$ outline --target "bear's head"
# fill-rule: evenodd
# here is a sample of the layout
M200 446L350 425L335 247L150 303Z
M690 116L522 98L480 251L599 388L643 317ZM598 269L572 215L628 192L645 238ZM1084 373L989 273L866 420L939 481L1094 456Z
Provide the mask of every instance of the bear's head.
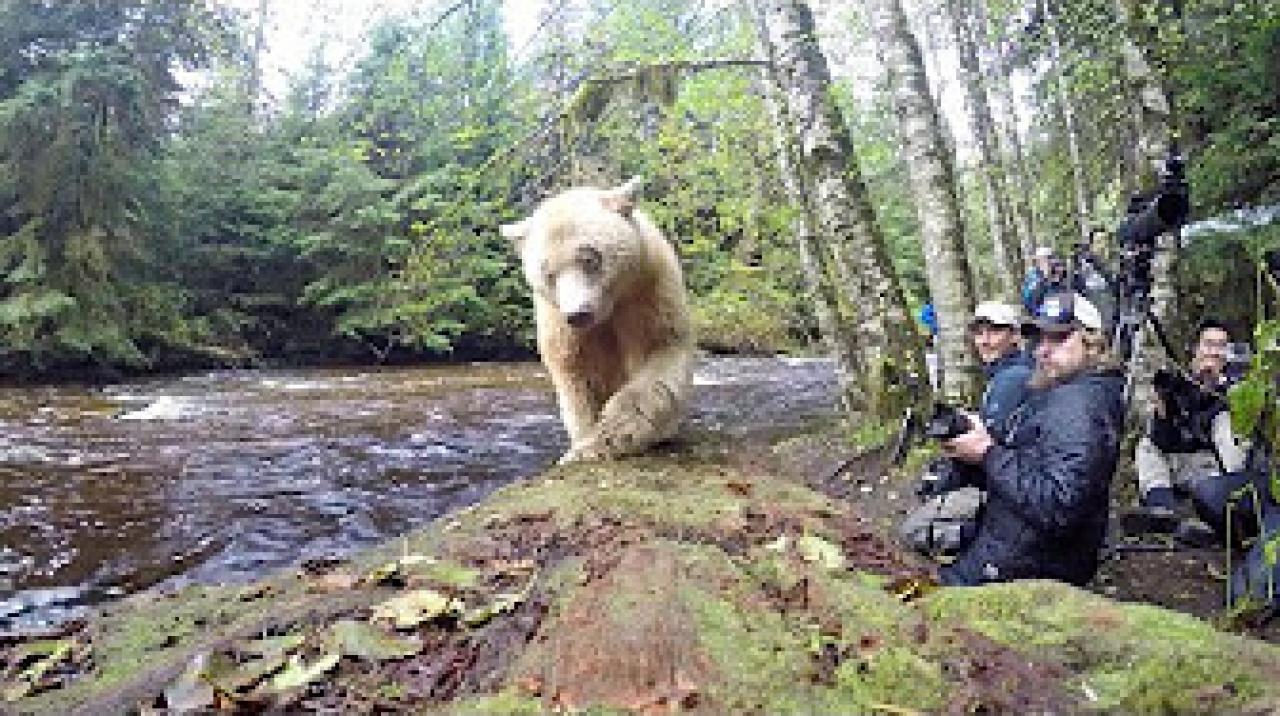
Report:
M543 202L531 216L517 223L501 226L502 235L514 241L520 254L526 279L535 293L553 306L568 325L575 329L586 330L607 320L617 300L630 292L631 283L639 279L646 265L644 236L633 213L642 178L636 177L621 186L610 189L580 188L568 190Z

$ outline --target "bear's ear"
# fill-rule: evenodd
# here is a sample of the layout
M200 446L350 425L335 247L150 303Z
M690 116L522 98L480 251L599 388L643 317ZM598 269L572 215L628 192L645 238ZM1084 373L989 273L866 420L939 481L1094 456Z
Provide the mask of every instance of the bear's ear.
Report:
M500 226L500 232L502 236L514 242L518 242L526 237L528 226L527 227L528 220L508 224L504 224Z
M643 177L635 176L623 185L607 191L602 198L602 202L606 208L629 218L635 207L637 196L643 184Z

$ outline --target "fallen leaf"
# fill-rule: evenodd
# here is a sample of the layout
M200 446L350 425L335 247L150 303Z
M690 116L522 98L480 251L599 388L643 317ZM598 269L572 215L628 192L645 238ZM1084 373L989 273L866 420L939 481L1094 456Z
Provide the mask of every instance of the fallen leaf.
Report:
M336 667L340 659L339 654L327 654L310 664L306 664L301 656L297 655L292 656L285 668L268 683L267 690L274 693L287 691L304 686L323 677L326 673Z
M200 653L195 656L181 675L163 691L167 713L185 713L206 710L213 707L215 699L214 687L204 678L208 663L208 654Z
M797 540L797 548L801 556L805 561L814 562L828 570L834 571L844 569L845 559L839 547L815 535L806 533Z
M294 633L281 636L270 637L247 642L237 645L237 650L243 653L264 658L281 655L291 651L301 646L305 639L305 635L301 633Z
M33 659L37 660L21 671L13 681L0 683L0 693L5 701L14 701L27 695L38 689L49 671L72 655L78 644L77 639L62 639L58 640L44 640L21 645L11 660L13 664L20 665Z
M281 670L286 665L286 654L276 653L264 658L251 660L242 664L230 658L216 658L210 661L205 672L205 679L215 687L216 692L229 695L250 690L269 676Z
M316 576L305 576L308 590L313 592L328 593L346 591L355 587L361 581L358 576L344 570L339 570Z
M373 615L374 620L388 620L398 629L410 629L440 616L460 612L461 603L433 590L421 589L394 597L374 608Z
M477 626L486 622L500 614L512 611L525 600L525 593L504 593L498 595L492 603L469 611L462 617L462 621L469 626Z
M937 589L938 585L926 578L900 578L889 583L885 586L885 590L891 593L903 602L909 602L924 596Z
M333 624L326 642L330 650L346 656L372 661L384 661L404 658L420 652L424 643L419 639L387 633L373 624L352 620L342 620Z

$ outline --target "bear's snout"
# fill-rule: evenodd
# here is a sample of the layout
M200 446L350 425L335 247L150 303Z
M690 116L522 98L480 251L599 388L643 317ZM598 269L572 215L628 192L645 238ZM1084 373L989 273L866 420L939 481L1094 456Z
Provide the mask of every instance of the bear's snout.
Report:
M585 276L581 271L571 270L563 273L557 277L555 289L556 303L568 324L575 329L587 328L601 318L601 286L590 277Z
M595 318L592 312L584 310L578 310L566 314L566 320L571 327L578 328L584 328L590 326Z

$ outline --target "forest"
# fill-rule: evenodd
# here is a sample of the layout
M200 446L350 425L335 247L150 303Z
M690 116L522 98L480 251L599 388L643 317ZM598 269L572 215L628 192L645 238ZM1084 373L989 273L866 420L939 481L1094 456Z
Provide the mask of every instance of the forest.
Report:
M512 46L499 0L430 2L378 17L345 63L335 63L323 36L315 37L282 92L269 93L262 79L273 0L249 6L186 0L99 2L7 0L0 7L0 369L10 376L114 375L199 367L454 360L530 354L533 322L514 258L496 228L560 187L644 175L646 206L677 244L694 300L700 345L715 351L779 352L819 345L840 358L847 379L878 380L918 349L920 331L889 331L931 298L944 315L962 316L973 300L1012 294L1036 244L1070 249L1093 229L1113 230L1131 193L1153 187L1156 162L1173 143L1186 158L1195 221L1273 206L1280 195L1280 5L1272 0L889 1L858 4L813 2L796 28L767 27L749 3L572 1L545 3L521 46ZM1166 299L1177 296L1188 305L1160 309L1193 322L1203 311L1217 311L1247 330L1259 317L1255 266L1277 235L1274 226L1248 231L1206 231L1168 252ZM943 320L942 349L950 362L968 362L957 319Z
M1274 713L1280 701L1276 591L1280 328L1280 0L318 0L0 0L0 700L32 713L357 712L545 713L601 709L640 713ZM646 244L687 287L696 352L682 321L652 332L676 343L636 389L587 406L610 378L583 377L569 407L551 362L535 363L535 307L511 230L547 198L584 185L612 222L632 221L633 200L662 230ZM899 524L924 501L939 451L986 501L969 516L1012 545L1034 531L1048 563L1090 558L1088 578L1022 570L1034 558L987 559L979 585L946 576L968 558L907 551ZM1211 352L1240 374L1195 372L1215 381L1196 452L1218 458L1209 483L1232 491L1210 515L1197 495L1162 514L1139 464L1174 396L1175 367ZM1046 250L1071 263L1098 256L1101 306L1045 329L1022 354L1024 281ZM1025 358L1018 399L1004 406L1011 438L970 419L947 440L912 442L927 405L994 406L995 363ZM1087 342L1091 369L1037 385L1052 354ZM578 451L608 422L649 432L604 435L595 453ZM1125 526L1134 513L1175 520L1165 531ZM981 356L980 335L1004 331L1007 352ZM1177 530L1195 520L1217 541L1195 544ZM1246 461L1228 469L1219 436ZM989 300L1009 311L974 315Z

